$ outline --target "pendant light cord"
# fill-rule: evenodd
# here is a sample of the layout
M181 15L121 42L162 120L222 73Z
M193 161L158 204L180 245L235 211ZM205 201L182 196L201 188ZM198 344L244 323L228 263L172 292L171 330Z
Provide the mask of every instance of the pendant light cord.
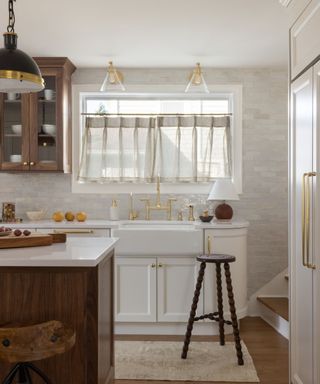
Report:
M7 27L7 32L10 33L14 33L15 16L14 11L13 5L13 1L17 1L15 0L9 0L8 4L9 16L9 23Z

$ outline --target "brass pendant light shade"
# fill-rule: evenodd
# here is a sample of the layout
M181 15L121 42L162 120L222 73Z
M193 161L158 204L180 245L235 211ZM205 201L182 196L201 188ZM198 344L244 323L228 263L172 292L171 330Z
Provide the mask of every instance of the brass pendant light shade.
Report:
M14 20L15 22L12 0L9 0L9 19L8 32L4 33L4 48L0 49L0 92L10 92L21 93L38 92L44 89L44 82L39 68L35 61L27 54L17 48L17 35L14 31Z

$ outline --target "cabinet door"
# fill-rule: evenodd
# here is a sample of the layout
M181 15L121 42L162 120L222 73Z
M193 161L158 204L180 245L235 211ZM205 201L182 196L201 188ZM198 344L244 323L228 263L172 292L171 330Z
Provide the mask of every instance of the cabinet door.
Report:
M313 323L317 326L314 327L314 362L320 362L320 329L319 325L320 317L320 243L320 183L319 173L320 165L320 62L319 62L314 68L314 120L315 130L314 130L316 137L315 141L317 145L314 162L317 174L314 185L314 202L315 206L314 229L314 263L316 267L313 273L314 279L313 293L314 297L313 303L314 307L314 319ZM315 363L314 380L315 384L320 384L320 365Z
M40 70L45 81L45 90L31 95L30 112L30 170L51 170L53 171L63 170L63 79L63 72L62 68L45 68Z
M306 172L310 172L314 170L313 157L314 144L313 137L314 133L313 118L313 69L311 68L291 85L291 99L290 160L291 164L290 181L290 235L290 266L291 326L291 381L296 384L314 384L313 367L313 342L314 338L313 329L313 270L303 265L302 238L303 223L302 216L302 192L303 176ZM310 262L312 259L313 247L312 228L310 228ZM310 197L311 201L310 212L312 213L313 209L312 188L313 178L308 180L311 190ZM312 224L312 217L310 223Z
M231 229L223 229L205 230L205 243L204 252L208 253L207 242L207 238L211 237L211 252L216 253L229 254L236 257L236 261L230 264L231 275L237 313L239 319L243 317L247 314L247 228ZM204 286L205 301L204 299L205 312L208 313L217 311L216 286L216 267L212 264L208 264L206 270L204 282ZM229 313L229 307L227 291L225 281L225 274L223 265L221 269L222 276L223 298L223 304L225 309L225 313Z
M0 121L1 143L1 170L16 170L20 171L29 169L29 96L15 93L0 93Z
M320 0L312 0L312 1L295 23L290 32L290 54L291 58L290 62L291 66L291 79L293 79L300 73L318 57L320 53L320 36L319 32L320 18Z
M156 258L118 257L115 263L115 320L119 322L156 322Z
M177 257L175 258L169 257L158 258L157 270L158 274L158 322L184 322L188 321L190 311L196 283L198 274L199 264L195 258L189 257L191 258ZM198 314L203 314L203 294L202 292L199 301L197 311Z

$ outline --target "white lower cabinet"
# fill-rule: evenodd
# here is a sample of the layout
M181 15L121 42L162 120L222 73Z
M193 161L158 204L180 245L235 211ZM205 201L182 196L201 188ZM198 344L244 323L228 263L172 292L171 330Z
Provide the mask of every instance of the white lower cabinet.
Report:
M119 257L117 257L115 264L115 320L119 322L156 322L156 289L157 279L156 258Z
M238 229L215 229L205 230L205 242L204 249L206 254L208 252L207 245L208 235L211 239L212 252L232 255L236 257L236 261L229 264L230 268L236 309L238 318L246 316L248 303L247 302L247 228L242 228ZM207 264L204 281L204 311L207 313L217 311L216 286L216 268L214 264ZM223 302L225 314L229 312L228 296L225 281L225 272L222 264L221 269L223 293Z
M186 322L188 319L197 278L199 268L199 264L195 258L186 258L182 257L178 258L160 257L158 261L157 277L158 281L157 288L157 307L158 311L157 320L160 322ZM198 313L203 313L203 294L201 293L198 305Z
M188 318L196 282L199 264L194 257L161 257L157 258L117 257L115 266L116 270L115 275L116 286L115 315L115 320L119 322L186 322ZM203 308L203 296L201 294L198 307L198 312L202 314Z

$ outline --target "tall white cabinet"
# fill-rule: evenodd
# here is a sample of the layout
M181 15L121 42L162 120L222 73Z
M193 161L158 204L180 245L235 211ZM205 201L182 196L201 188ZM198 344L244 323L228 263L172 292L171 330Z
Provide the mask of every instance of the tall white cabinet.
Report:
M295 384L320 384L320 264L320 128L320 61L316 61L320 54L320 25L317 21L320 15L320 1L313 1L291 29L291 70L290 125L290 215L289 220L290 242L290 298L291 302L290 315L290 365L291 382ZM308 55L304 52L308 47Z

